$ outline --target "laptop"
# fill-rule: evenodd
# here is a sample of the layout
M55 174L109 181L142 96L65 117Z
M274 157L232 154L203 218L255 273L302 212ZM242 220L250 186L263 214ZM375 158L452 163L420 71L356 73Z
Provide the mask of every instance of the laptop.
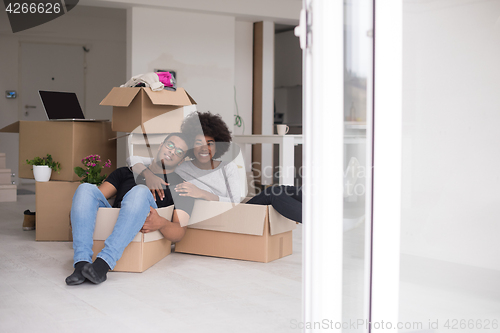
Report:
M55 121L104 121L106 120L85 119L83 112L78 101L76 93L71 92L45 91L39 90L39 94L48 120Z

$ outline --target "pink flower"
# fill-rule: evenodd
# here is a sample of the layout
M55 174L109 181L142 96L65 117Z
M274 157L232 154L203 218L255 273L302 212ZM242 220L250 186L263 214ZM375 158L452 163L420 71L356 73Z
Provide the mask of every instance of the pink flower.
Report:
M95 167L97 165L94 163L92 163L92 167Z

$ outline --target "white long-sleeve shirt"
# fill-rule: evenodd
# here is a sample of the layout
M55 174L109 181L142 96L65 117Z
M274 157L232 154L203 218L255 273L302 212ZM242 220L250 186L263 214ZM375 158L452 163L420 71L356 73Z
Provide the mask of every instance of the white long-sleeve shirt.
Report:
M205 170L197 167L190 161L186 161L179 165L174 171L185 180L191 183L201 189L218 196L220 201L225 202L230 202L239 203L241 200L240 183L237 165L233 162L222 162L214 169ZM145 165L150 165L153 159L134 156L127 158L127 165L130 167L138 163L142 163Z

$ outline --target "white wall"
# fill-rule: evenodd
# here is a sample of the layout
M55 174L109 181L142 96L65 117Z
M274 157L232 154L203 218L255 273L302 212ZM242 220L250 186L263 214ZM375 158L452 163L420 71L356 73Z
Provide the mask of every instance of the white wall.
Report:
M500 120L500 1L470 1L441 0L429 2L404 2L403 130L402 217L402 253L491 269L500 270L500 222L500 178L499 174L500 158L498 151L500 144L499 126Z
M253 73L253 22L241 22L237 21L235 28L235 76L236 98L239 114L243 119L244 127L234 127L234 131L233 134L248 135L252 133L252 105Z
M198 104L196 108L200 111L209 111L220 114L231 130L233 125L235 42L235 21L234 17L144 8L130 8L129 13L130 20L128 28L130 44L127 46L131 55L130 70L131 76L152 71L158 68L177 71L177 85L186 89Z
M106 119L111 119L111 108L98 105L112 87L124 83L126 78L125 69L126 11L121 9L96 8L82 6L78 6L67 14L55 20L34 28L14 34L12 33L5 11L0 11L0 77L0 128L18 120L18 114L20 99L7 100L3 96L3 91L8 90L20 90L18 74L19 62L19 42L33 42L75 44L83 44L91 51L86 54L87 63L85 104L87 117L91 118ZM7 153L7 167L17 174L18 164L18 134L0 133L0 152Z

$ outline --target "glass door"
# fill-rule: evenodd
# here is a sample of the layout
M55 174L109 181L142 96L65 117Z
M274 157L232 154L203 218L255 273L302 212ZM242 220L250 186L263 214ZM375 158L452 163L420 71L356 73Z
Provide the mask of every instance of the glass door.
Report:
M373 81L373 8L371 0L344 0L344 110L343 195L343 272L342 317L343 327L342 332L367 332L367 323L369 318L370 284L370 270L371 200L372 138L371 133L373 109L372 97Z

